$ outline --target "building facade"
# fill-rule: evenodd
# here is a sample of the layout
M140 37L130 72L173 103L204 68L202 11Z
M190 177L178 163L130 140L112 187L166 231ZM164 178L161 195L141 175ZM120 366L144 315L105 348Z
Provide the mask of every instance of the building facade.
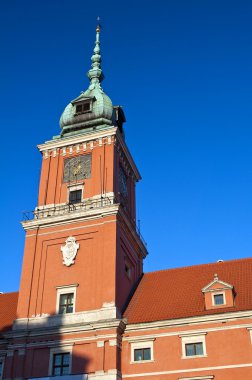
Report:
M145 378L175 380L232 380L252 378L252 260L248 259L160 271L143 274L143 261L147 254L146 244L136 226L136 210L135 187L141 176L125 142L123 125L125 118L122 108L113 104L100 85L103 79L100 50L100 28L98 24L91 69L87 72L90 82L88 89L67 105L60 119L61 133L38 147L42 155L42 164L38 204L32 215L27 215L22 224L26 232L26 238L21 281L19 293L0 294L0 379L8 380L57 378L64 379L99 379L114 380L124 378L141 379Z

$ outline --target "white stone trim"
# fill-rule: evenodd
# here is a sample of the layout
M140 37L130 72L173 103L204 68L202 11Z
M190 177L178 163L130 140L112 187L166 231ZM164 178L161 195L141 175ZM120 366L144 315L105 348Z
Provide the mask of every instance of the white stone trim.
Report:
M114 334L106 334L102 335L90 335L86 337L68 339L64 339L64 341L60 340L46 341L40 342L42 341L31 342L33 343L19 344L15 344L11 346L13 350L18 349L19 349L25 345L26 348L37 347L47 347L47 348L60 346L64 346L75 345L78 343L84 344L83 343L95 341L97 345L97 347L103 347L106 339L106 341L113 338L117 338L118 337ZM77 334L79 333L83 334L84 329L80 331L74 331L73 333ZM39 336L41 336L41 332L40 334L34 335ZM33 336L33 334L30 335Z
M89 374L88 376L88 380L121 380L122 378L122 376L120 372L115 369L110 369L112 370L108 370L108 372L102 371L97 371L93 374Z
M120 145L136 178L136 180L140 180L141 176L132 157L124 140L118 128L116 127L111 127L105 130L97 132L91 132L90 134L74 136L59 139L55 140L51 140L43 144L39 144L37 147L42 153L46 150L46 157L44 154L44 158L48 158L50 153L53 149L58 148L64 149L70 146L77 146L82 144L83 150L84 152L87 148L87 144L89 144L91 149L95 146L90 144L96 142L99 147L99 139L106 139L108 142L103 141L103 144L107 144L110 145L112 141L112 137L114 137L114 143L116 138L119 141Z
M131 347L131 360L130 364L141 363L145 363L149 362L154 361L154 353L153 340L145 340L143 339L142 341L134 342L130 343ZM151 358L150 360L146 360L136 361L134 359L134 352L136 349L140 349L142 348L150 348Z
M49 204L38 206L35 209L35 211L40 210L46 210L51 208L63 206L69 204L66 202L62 202L64 203L57 203ZM105 197L105 196L108 198L114 198L115 196L114 192L109 192L105 194L98 194L86 199L87 201L87 199L92 201L93 200L98 200ZM66 187L72 187L81 186L81 184L84 188L84 182L82 181L79 182L66 185L68 186Z
M93 131L89 133L76 136L71 136L48 141L44 143L37 145L38 149L42 152L46 150L51 150L55 148L58 148L67 147L79 144L83 144L83 149L87 148L86 147L86 144L93 140L93 141L98 140L100 139L98 138L106 138L110 137L115 136L119 128L115 127L108 127L110 128L100 131Z
M207 356L206 351L206 346L205 337L206 333L201 334L193 333L185 335L187 334L180 335L182 346L182 359L191 359L201 357L205 357ZM202 343L203 350L203 354L201 355L186 356L186 344L191 344L193 343Z
M215 292L211 292L212 302L212 306L217 307L217 308L223 306L227 305L226 304L226 296L225 291L217 291ZM215 301L214 296L216 296L217 295L223 295L223 303L221 304L216 304Z
M53 364L53 358L54 354L68 353L70 354L69 365L69 374L71 374L72 366L72 353L73 345L64 345L66 346L61 346L53 348L50 349L50 357L49 362L48 375L51 376L52 376Z
M83 181L82 183L71 183L67 185L68 190L72 191L75 190L83 190L84 186L84 185ZM55 206L57 206L56 204Z
M205 376L189 377L184 377L177 379L180 380L209 380L214 379L214 375L207 375L209 376Z
M244 368L252 367L252 363L247 363L243 364L227 365L223 366L207 367L185 369L177 370L163 371L155 372L139 373L123 375L123 379L126 378L137 377L141 377L158 376L174 374L187 373L197 372L206 371L211 372L219 370L227 369L231 369Z
M15 320L13 324L13 330L17 330L31 328L38 328L40 327L44 329L49 328L56 327L60 325L65 327L78 324L86 324L98 322L102 322L111 319L120 318L120 314L116 307L114 306L89 311L70 313L66 314L62 314L48 317L49 316L45 316L26 318L20 318ZM84 329L84 326L81 327Z
M80 190L82 191L81 196L81 202L85 201L84 200L84 183L80 184L76 183L78 184L71 184L67 185L67 204L71 203L70 202L70 192Z
M216 291L221 290L228 289L232 290L233 288L233 286L216 278L217 279L215 279L210 283L202 289L203 294L204 293L210 291ZM218 288L214 289L208 289L215 284L219 284L222 285Z
M112 219L114 220L110 220L99 223L95 223L88 225L87 226L83 225L79 227L72 227L67 229L67 231L72 231L81 230L92 227L96 227L100 226L104 224L115 223L116 221L116 219ZM37 236L42 236L54 234L56 233L53 231L48 231L46 232L39 232L36 234L32 234L26 235L26 238ZM66 229L59 229L61 230L57 230L57 232L61 232L65 233L66 231ZM63 222L62 226L66 225ZM40 230L43 231L43 228Z
M247 327L248 332L249 331L251 343L252 345L252 327Z
M138 332L139 331L150 331L150 329L168 328L171 327L185 325L207 324L212 322L215 323L235 321L246 318L246 319L251 318L252 320L252 310L235 312L235 311L223 313L215 314L211 314L211 310L209 310L209 315L205 315L194 317L189 317L183 318L162 320L160 321L148 322L127 324L126 330L127 332L134 331ZM246 327L251 325L249 324L241 324Z
M73 304L73 313L75 313L76 301L76 293L78 285L79 284L74 284L70 285L66 285L58 286L56 288L57 293L56 296L56 313L59 314L59 306L60 296L66 294L73 293L74 297Z
M97 347L99 348L104 347L105 344L104 341L97 341Z
M46 228L55 226L60 225L68 224L71 222L75 222L101 218L106 216L115 215L118 213L119 207L118 203L113 205L103 206L103 207L86 210L80 209L76 211L60 215L58 215L46 218L34 219L22 222L22 225L25 231L40 228Z

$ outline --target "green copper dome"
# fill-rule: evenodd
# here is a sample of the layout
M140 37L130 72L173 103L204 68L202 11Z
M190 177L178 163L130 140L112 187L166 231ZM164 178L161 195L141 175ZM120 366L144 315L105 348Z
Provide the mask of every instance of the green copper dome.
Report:
M74 134L83 133L96 129L101 129L106 128L112 125L113 113L113 106L111 100L104 92L101 86L101 83L104 77L101 67L100 42L99 40L100 32L99 24L96 29L96 38L94 52L93 56L91 57L92 63L91 69L89 70L87 74L90 80L90 84L87 90L83 92L75 99L70 102L66 107L60 118L61 136L65 136Z

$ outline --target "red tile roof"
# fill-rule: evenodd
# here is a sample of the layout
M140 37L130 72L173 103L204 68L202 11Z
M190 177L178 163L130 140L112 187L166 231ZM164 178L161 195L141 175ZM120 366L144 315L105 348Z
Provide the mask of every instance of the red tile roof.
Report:
M18 292L14 292L10 293L0 294L0 334L2 330L3 331L10 329L13 323L13 321L16 317L16 313L18 297Z
M131 323L138 323L181 318L211 314L237 311L252 310L252 258L244 259L208 264L173 269L163 270L144 274L126 309L124 316ZM214 274L218 274L219 279L234 286L235 295L235 306L231 308L222 308L211 310L205 310L204 297L201 289L214 280Z

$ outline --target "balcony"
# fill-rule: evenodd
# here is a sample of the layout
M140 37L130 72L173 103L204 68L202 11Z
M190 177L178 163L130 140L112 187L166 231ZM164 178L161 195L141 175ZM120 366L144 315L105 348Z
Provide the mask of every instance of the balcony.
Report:
M88 211L95 209L104 208L102 207L110 206L117 203L114 197L104 197L100 198L94 199L89 199L79 203L73 204L64 204L47 207L36 208L34 211L23 211L23 221L35 219L40 219L49 217L65 215L71 213L77 212Z
M118 199L112 196L105 197L88 199L82 202L74 204L61 204L53 206L36 208L34 211L23 211L23 225L30 221L35 220L46 220L47 218L64 216L65 217L72 215L78 214L89 213L93 211L101 209L108 208L114 205L120 205L126 217L129 221L129 223L140 239L146 250L147 245L136 224L135 221L130 218L129 213L126 207L124 206L125 202L122 198Z

